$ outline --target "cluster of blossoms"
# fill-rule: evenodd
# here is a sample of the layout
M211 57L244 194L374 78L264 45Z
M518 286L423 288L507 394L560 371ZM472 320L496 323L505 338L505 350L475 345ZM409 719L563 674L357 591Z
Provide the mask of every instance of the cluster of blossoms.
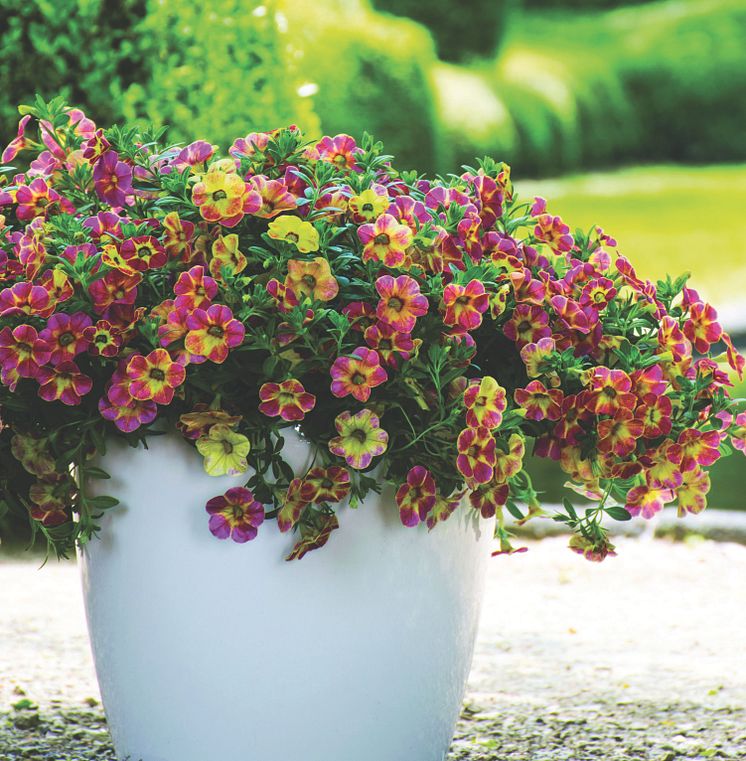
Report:
M24 116L1 161L24 169L6 169L0 187L0 469L5 507L26 513L60 555L95 534L97 517L117 500L88 494L87 481L107 475L95 464L111 435L138 442L169 424L197 449L209 475L246 475L246 482L208 501L206 524L217 538L252 541L266 519L298 537L289 559L324 545L338 525L335 509L344 501L355 507L368 491L390 483L403 525L433 527L458 508L494 517L503 552L512 552L502 510L521 520L543 513L523 463L527 451L559 461L571 488L593 501L580 517L569 501L556 517L576 531L570 547L594 560L613 552L601 519L652 515L674 501L681 513L702 511L710 484L707 468L733 447L746 452L746 413L739 414L727 395L731 373L741 376L745 364L709 306L682 280L653 283L642 279L601 228L575 233L538 198L525 204L514 195L508 166L486 158L457 176L434 180L395 169L379 143L339 135L308 143L296 127L236 139L224 159L204 140L183 147L163 146L160 135L119 128L102 130L78 110L39 101ZM297 474L282 457L283 429L297 428L315 450L313 467Z

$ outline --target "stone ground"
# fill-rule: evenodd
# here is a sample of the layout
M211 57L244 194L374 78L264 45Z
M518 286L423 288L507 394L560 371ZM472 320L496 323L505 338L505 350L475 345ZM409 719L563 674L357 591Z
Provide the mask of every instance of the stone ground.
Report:
M675 543L645 536L616 539L619 556L598 566L568 552L564 537L527 542L530 552L491 561L483 618L465 705L449 761L594 761L746 759L746 546L700 540ZM76 569L72 564L53 564L39 572L34 562L0 559L0 760L9 761L109 761L113 760L88 648Z

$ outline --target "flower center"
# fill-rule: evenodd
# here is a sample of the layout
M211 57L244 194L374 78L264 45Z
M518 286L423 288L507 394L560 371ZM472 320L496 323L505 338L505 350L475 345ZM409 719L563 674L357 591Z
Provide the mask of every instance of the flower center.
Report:
M456 304L462 305L466 305L470 303L470 298L465 295L461 295L463 296L459 296L456 300Z
M286 240L291 242L296 243L299 241L299 236L294 232L288 232L285 237Z
M398 312L401 311L404 305L403 301L397 297L391 297L388 301L387 307Z
M165 375L164 371L159 368L153 368L150 370L149 377L154 380L161 382L165 380Z
M617 391L613 388L608 386L603 389L602 393L607 397L610 399L615 399L617 396Z
M347 157L343 154L336 154L333 159L334 164L339 167L345 167L347 164Z
M67 332L60 336L59 341L59 345L63 347L67 346L75 341L75 337L73 333Z
M331 489L334 485L333 481L327 478L324 478L321 482L321 486L322 488L327 490Z
M227 199L227 193L223 190L220 190L213 192L212 197L213 201L218 202Z
M360 444L364 443L367 439L367 434L365 430L361 428L357 428L350 432L350 437L356 439Z
M530 330L532 326L530 322L528 320L524 320L519 323L518 328L518 332L520 333L524 333Z
M239 505L232 505L232 512L234 520L239 520L243 518L245 513L243 506Z
M389 236L385 233L380 233L374 237L374 243L377 245L387 245L391 242Z
M351 382L355 385L364 385L366 381L365 375L357 371L352 375Z
M136 249L136 253L138 257L148 259L151 255L151 249L147 246L141 246Z
M366 212L370 212L374 211L372 203L365 203L361 208L362 211Z
M222 327L215 325L208 327L207 331L208 335L218 338L223 337L224 331Z
M378 344L378 348L384 350L390 350L394 347L390 339L381 339Z
M232 453L234 449L233 444L226 440L223 440L221 443L223 447L225 455L226 454L227 455Z
M317 281L313 275L307 274L302 277L302 282L307 286L312 289L316 287Z

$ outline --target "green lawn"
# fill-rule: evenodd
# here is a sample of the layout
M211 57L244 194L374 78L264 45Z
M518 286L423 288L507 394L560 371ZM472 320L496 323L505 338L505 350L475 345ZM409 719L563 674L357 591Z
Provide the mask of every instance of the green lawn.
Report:
M730 314L741 310L746 315L746 234L744 227L746 204L746 165L688 167L668 166L640 167L605 173L579 175L557 180L533 181L516 180L517 189L522 196L542 195L549 200L549 210L562 216L573 229L598 224L617 238L620 252L630 259L642 275L656 280L667 273L691 272L691 285Z

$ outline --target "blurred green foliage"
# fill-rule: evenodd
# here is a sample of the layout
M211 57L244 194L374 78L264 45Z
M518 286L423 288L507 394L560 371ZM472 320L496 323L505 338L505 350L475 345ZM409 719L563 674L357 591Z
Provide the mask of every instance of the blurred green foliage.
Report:
M518 137L511 160L521 174L548 175L575 169L638 161L725 161L746 159L743 125L746 121L746 4L738 0L669 0L599 13L527 11L513 27L514 31L503 55L490 66L474 67L473 76L482 77L504 103ZM480 122L480 114L475 111L472 122Z
M427 27L435 39L439 57L444 60L457 61L476 56L488 57L494 55L506 28L509 12L514 4L511 0L429 0L374 0L375 7L386 12L411 18Z
M148 57L142 47L141 22L145 16L147 0L31 0L25 3L14 0L0 0L0 81L3 87L0 102L0 131L5 138L15 132L18 104L31 101L37 92L48 98L61 94L72 103L83 105L106 124L121 118L123 97L133 83L147 80Z
M131 119L170 125L174 139L190 140L200 135L224 145L254 129L269 129L298 120L312 135L320 130L310 100L299 96L294 51L284 31L285 19L276 12L276 3L253 0L213 0L209 3L193 3L189 0L30 0L24 4L11 0L0 0L0 80L4 84L0 105L0 129L6 137L14 131L18 103L30 102L37 92L48 98L60 93L104 125Z
M365 131L385 140L387 150L395 155L400 165L431 171L439 162L440 134L433 87L432 71L436 58L431 37L423 27L410 20L390 17L376 13L364 0L318 0L311 4L304 0L286 0L281 4L289 20L290 36L305 52L300 64L305 77L319 89L313 101L325 134L345 132L359 140Z

